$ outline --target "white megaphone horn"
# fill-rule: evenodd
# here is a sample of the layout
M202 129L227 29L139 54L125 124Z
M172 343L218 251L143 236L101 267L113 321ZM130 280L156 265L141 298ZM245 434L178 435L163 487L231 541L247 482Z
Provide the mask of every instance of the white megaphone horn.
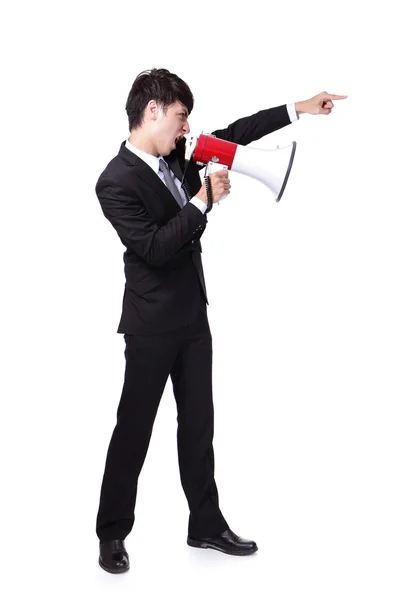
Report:
M281 199L291 170L296 148L296 141L284 147L273 149L261 149L251 148L220 139L211 134L202 134L198 137L192 135L187 139L185 149L185 161L193 160L200 165L207 165L207 173L225 169L241 173L259 180L269 188L277 202Z

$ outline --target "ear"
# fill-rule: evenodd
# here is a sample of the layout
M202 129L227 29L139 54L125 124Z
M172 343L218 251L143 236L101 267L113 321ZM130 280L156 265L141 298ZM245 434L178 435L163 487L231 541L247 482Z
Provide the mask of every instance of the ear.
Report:
M156 120L158 116L159 110L159 108L156 101L152 99L148 103L147 108L149 116L152 120Z

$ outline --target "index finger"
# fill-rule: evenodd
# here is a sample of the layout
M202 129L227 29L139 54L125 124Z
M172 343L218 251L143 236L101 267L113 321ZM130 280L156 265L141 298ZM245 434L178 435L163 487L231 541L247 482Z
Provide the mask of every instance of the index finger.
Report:
M327 98L334 100L337 99L344 99L348 97L347 95L341 95L327 94Z

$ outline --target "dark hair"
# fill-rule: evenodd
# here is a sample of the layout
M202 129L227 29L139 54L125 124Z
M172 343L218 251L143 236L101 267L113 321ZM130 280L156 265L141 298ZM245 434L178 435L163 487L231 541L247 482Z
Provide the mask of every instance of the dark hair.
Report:
M129 119L129 130L135 129L141 125L143 121L143 112L148 102L152 99L156 100L160 104L164 110L176 101L178 101L185 105L190 115L193 108L194 98L188 85L180 78L166 69L154 69L141 72L136 78L129 93L125 108Z

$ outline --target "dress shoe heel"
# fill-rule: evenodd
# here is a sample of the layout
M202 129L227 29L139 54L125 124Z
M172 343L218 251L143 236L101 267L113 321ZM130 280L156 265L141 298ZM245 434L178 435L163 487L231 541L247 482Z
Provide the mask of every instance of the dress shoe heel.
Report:
M207 543L205 542L199 541L188 537L187 539L187 543L189 546L201 548L207 548Z

